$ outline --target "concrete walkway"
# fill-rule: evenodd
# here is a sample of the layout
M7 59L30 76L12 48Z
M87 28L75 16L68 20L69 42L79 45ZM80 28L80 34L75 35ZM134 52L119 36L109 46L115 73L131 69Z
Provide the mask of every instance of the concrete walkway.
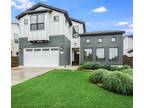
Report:
M61 67L57 67L43 68L35 68L21 67L12 68L11 71L11 84L12 86L23 82L30 79L45 73L51 70L56 69L66 69L75 70L79 67L77 66L69 66L63 67L65 66L59 66Z

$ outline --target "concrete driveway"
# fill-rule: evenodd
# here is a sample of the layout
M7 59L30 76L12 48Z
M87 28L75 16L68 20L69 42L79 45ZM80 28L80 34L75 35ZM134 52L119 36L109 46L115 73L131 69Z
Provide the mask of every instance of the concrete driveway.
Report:
M30 79L45 73L55 68L27 68L15 67L17 68L12 68L11 71L11 85L15 85L23 82Z

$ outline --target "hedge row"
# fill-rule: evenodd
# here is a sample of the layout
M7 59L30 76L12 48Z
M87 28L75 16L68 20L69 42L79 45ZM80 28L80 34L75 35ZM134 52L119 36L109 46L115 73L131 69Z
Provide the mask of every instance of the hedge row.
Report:
M102 69L106 69L111 71L120 70L118 71L126 69L131 69L131 67L127 65L121 66L122 67L114 66L106 65L96 62L86 62L82 64L81 64L79 69L87 69L91 70Z
M104 88L113 92L114 92L126 95L132 95L133 93L133 84L132 73L132 69L124 69L120 71L110 71L103 69L98 69L100 70L96 70L90 77L90 80L91 82L96 84L100 83L103 87Z

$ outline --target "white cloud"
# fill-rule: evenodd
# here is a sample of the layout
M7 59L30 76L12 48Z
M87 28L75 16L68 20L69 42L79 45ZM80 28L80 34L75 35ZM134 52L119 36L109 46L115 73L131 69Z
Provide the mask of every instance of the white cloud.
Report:
M131 28L124 30L128 33L133 33L133 29Z
M91 11L98 13L102 13L107 11L106 7L102 6L101 7L94 9Z
M31 2L30 0L12 0L11 2L11 6L12 6L19 10L24 10L30 7L34 4L35 1Z
M124 26L130 24L127 22L119 22L114 25L118 26Z
M133 28L133 24L130 24L129 27L132 28Z

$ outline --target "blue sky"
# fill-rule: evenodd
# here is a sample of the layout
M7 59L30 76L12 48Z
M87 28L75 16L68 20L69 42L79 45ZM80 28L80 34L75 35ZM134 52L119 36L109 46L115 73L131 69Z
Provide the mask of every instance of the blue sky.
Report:
M126 34L132 34L133 28L133 21L132 23L133 17L133 0L12 0L11 4L12 8L12 13L11 15L12 21L15 21L15 16L17 15L26 9L30 7L34 4L38 2L42 2L59 8L67 10L69 14L69 16L74 18L79 19L86 22L86 30L89 31L109 30L125 30L126 32Z

